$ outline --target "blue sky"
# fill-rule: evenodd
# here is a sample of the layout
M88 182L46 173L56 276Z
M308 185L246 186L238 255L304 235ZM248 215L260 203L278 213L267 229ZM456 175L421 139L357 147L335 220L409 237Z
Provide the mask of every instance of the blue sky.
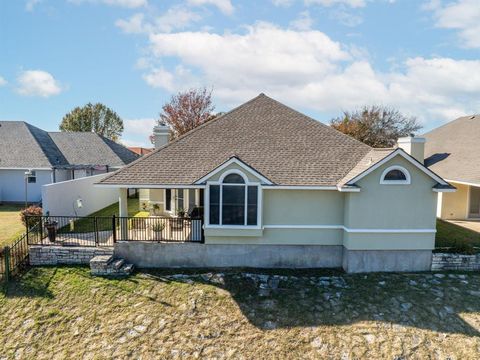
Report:
M225 111L263 92L324 122L346 110L351 110L367 104L381 104L395 107L409 115L417 116L427 130L465 114L480 113L480 0L269 0L263 1L207 0L162 1L146 0L5 0L0 2L0 120L23 120L47 130L57 130L62 116L76 106L91 102L102 102L114 109L125 121L126 127L122 141L127 144L148 146L148 133L163 104L177 91L199 86L212 88L217 111Z

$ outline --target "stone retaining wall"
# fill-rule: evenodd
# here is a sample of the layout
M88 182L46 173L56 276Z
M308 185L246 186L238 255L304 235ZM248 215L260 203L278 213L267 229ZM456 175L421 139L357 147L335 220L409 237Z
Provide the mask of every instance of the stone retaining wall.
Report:
M449 253L434 253L432 260L432 271L439 270L464 270L469 271L480 270L480 254L472 255L468 255Z
M29 258L30 264L34 266L43 265L58 265L62 264L69 265L78 265L83 264L88 265L91 259L98 255L113 255L113 248L89 247L73 247L51 246L46 246L34 245L29 247Z

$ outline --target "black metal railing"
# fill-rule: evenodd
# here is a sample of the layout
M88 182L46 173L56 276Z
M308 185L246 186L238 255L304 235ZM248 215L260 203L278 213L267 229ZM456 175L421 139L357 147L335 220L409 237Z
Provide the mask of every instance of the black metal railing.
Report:
M7 281L12 277L19 274L28 267L28 259L29 255L28 242L28 237L32 234L38 233L39 225L33 225L22 235L18 238L10 245L0 249L0 280L5 280Z
M27 241L29 245L83 246L87 247L112 246L117 241L143 241L166 242L203 242L203 220L198 218L144 217L83 217L61 216L37 216L27 218L28 223L36 225L37 231L28 233Z

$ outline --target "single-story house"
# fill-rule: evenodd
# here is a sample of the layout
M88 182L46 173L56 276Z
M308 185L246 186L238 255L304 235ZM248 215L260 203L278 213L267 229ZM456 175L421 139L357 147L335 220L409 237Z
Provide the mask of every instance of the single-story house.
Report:
M347 271L406 271L429 270L435 241L437 193L455 190L452 186L401 147L393 149L374 149L262 94L254 99L168 143L168 128L156 127L154 135L167 144L101 180L96 186L119 188L120 216L127 216L127 189L134 188L149 191L144 197L156 205L163 214L173 217L185 211L204 209L203 224L204 244L165 244L117 239L115 254L139 266L198 266L309 267L342 267ZM401 145L413 154L420 153L412 138L405 138Z
M456 192L451 193L439 194L437 217L444 219L480 219L480 115L472 115L459 118L433 130L424 135L426 140L425 149L425 165L457 188Z
M29 202L41 202L41 189L42 185L95 175L116 170L137 159L138 155L121 145L94 133L86 132L47 132L25 122L19 121L0 121L0 202L24 202L27 195Z

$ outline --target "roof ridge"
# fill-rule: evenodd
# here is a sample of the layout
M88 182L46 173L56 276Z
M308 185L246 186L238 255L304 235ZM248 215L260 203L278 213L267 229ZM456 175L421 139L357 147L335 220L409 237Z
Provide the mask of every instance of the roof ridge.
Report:
M244 103L221 115L200 125L166 144L157 149L155 149L151 152L143 156L132 162L120 169L114 172L110 175L102 179L101 182L107 180L111 177L115 175L118 171L129 168L134 165L138 162L147 158L170 146L179 142L190 135L205 127L210 124L214 123L221 119L227 115L232 113L252 102L257 99L263 96L267 97L264 93L260 93L260 94Z
M455 119L447 122L433 129L426 133L422 134L422 136L426 136L433 133L434 132L447 126L449 126L457 122L459 122L463 120L472 119L470 118L480 116L480 114L469 114L471 115L466 115L458 117Z

